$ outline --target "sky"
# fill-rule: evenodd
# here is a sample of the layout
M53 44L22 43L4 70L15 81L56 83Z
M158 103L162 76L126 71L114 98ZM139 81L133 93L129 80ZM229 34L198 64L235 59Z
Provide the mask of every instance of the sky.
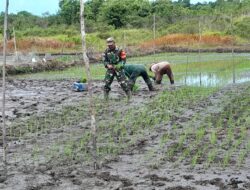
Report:
M42 16L43 13L48 12L51 14L56 14L59 9L59 0L9 0L9 13L16 13L24 10L29 12L35 15ZM5 11L5 4L6 0L0 0L0 12ZM209 2L209 1L213 2L216 0L191 0L191 3L194 4L198 2Z

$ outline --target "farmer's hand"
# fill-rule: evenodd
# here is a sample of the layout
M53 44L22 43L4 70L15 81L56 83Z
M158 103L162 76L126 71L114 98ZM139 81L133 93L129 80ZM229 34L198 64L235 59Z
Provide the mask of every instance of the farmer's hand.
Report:
M114 69L113 65L109 64L107 66L108 69Z

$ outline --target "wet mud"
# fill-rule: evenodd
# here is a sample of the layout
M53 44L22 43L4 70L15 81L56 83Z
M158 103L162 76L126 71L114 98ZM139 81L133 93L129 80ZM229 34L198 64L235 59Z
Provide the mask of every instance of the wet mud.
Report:
M51 81L29 80L8 80L7 84L6 101L7 128L10 133L10 127L16 125L18 130L8 136L8 156L7 175L6 175L1 157L0 172L0 189L11 190L32 190L37 189L52 190L108 189L121 190L144 189L182 190L243 189L250 189L250 160L249 153L243 166L238 167L233 163L224 168L217 165L206 167L204 162L199 162L192 168L189 163L181 162L176 164L177 158L167 159L163 157L164 150L159 144L162 133L171 132L173 123L183 128L187 127L190 120L195 114L199 113L199 123L209 115L215 115L223 111L229 101L233 101L235 96L240 96L246 89L250 88L250 82L238 85L230 85L219 90L207 98L200 101L192 107L182 107L182 114L173 116L167 124L160 125L157 129L153 129L134 144L125 148L114 157L109 157L100 164L97 170L93 169L92 159L74 157L74 153L67 153L71 150L63 148L65 153L71 155L66 159L58 157L53 153L61 151L58 145L53 152L48 151L53 149L55 142L62 144L68 142L68 138L78 141L83 133L90 130L90 122L88 113L88 92L73 92L72 87L73 81ZM97 108L99 123L112 118L117 110L124 111L132 109L137 109L150 101L162 91L170 92L183 87L178 85L174 88L165 84L157 87L158 91L149 92L145 84L140 80L140 89L134 93L132 100L127 104L125 94L121 89L118 83L114 82L110 96L109 106L102 102L102 81L95 81L93 89L95 97L101 102ZM36 130L29 129L24 132L20 129L26 126L30 118L39 118L44 116L47 120L56 119L57 115L48 116L47 113L59 113L67 107L65 114L54 124L48 121L48 128L42 129L37 126ZM78 106L78 114L71 109ZM79 117L79 122L73 121L73 117ZM85 143L83 147L89 147L92 145ZM2 156L2 142L0 152ZM247 133L249 139L249 127ZM80 113L80 109L85 110ZM86 148L86 152L91 151ZM150 155L151 151L155 153ZM20 131L19 135L15 134ZM2 85L0 90L2 93ZM67 117L71 113L71 117Z

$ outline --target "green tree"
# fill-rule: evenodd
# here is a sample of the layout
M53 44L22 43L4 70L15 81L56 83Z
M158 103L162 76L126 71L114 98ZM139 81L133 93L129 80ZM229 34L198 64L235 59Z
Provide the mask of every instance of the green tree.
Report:
M89 20L97 21L98 15L100 11L100 9L103 4L105 0L90 0L86 2L85 5L85 12L84 14L86 19L91 19Z
M127 3L126 4L126 0L121 2L122 1L116 0L107 0L103 5L100 11L99 20L101 22L108 23L106 24L111 25L115 27L115 28L119 28L125 26L128 22L128 15L130 14L130 10Z
M59 9L59 14L62 18L64 23L68 25L77 24L75 23L80 23L80 4L79 0L60 0L59 3L60 11Z
M161 20L162 23L161 26L164 25L174 23L172 22L182 16L184 16L188 14L188 9L183 7L183 6L178 3L173 3L172 1L168 0L158 0L154 2L152 6L153 6L153 11L160 20L158 20L158 24Z
M190 7L191 5L190 0L178 0L178 4L179 4L184 7Z

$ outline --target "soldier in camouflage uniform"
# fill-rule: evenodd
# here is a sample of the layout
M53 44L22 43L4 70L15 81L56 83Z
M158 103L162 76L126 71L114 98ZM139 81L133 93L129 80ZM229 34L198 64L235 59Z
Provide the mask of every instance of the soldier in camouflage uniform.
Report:
M131 90L132 90L135 84L137 78L141 76L144 80L147 85L149 90L152 91L154 91L155 90L150 79L146 70L145 66L140 64L127 64L124 66L125 74L129 79L129 83Z
M107 44L108 48L105 51L103 55L103 61L104 65L107 69L104 81L105 81L104 92L104 96L105 100L108 100L109 91L111 90L111 85L113 81L114 77L116 77L123 90L124 90L129 100L131 96L131 91L128 84L124 71L124 66L126 62L126 55L125 51L120 49L115 45L115 40L111 37L107 39Z

